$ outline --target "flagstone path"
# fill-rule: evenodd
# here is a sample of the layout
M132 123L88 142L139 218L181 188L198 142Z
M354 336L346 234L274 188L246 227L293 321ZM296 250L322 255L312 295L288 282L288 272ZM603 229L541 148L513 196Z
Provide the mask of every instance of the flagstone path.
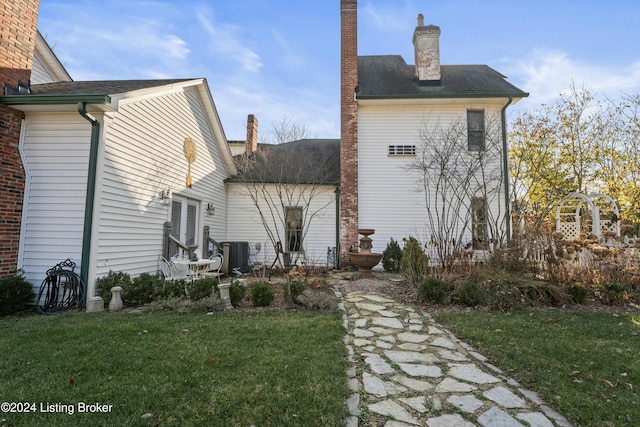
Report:
M345 294L338 285L335 293L342 301L343 320L347 333L345 340L351 363L348 373L351 394L347 401L349 415L346 420L346 427L357 427L361 416L367 421L362 424L386 427L420 426L437 427L470 427L474 426L493 427L564 427L572 425L565 417L545 404L534 391L528 390L507 376L469 345L459 340L437 323L429 314L397 302L384 295L366 292L352 292Z

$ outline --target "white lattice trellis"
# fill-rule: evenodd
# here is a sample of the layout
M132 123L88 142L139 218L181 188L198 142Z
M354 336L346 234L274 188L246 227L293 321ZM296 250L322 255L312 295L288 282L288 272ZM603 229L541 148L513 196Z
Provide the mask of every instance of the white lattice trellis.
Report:
M565 239L574 239L580 237L583 226L590 223L591 227L591 233L601 239L605 233L613 233L616 237L620 237L619 211L616 203L608 196L603 194L597 193L586 195L578 193L571 193L561 200L556 211L556 231L562 233Z

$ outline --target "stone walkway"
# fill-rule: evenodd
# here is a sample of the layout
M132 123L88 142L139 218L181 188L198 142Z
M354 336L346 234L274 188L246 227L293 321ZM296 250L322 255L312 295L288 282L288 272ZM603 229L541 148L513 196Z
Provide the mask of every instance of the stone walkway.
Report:
M506 377L500 369L488 363L486 358L437 324L428 313L422 312L378 294L357 292L345 294L336 286L336 295L342 299L343 321L348 332L345 338L351 364L348 372L351 395L347 401L349 415L345 422L347 427L357 427L362 416L362 425L391 427L412 426L447 427L502 427L523 426L534 427L573 426L564 416L543 403L535 392L525 389L514 380Z

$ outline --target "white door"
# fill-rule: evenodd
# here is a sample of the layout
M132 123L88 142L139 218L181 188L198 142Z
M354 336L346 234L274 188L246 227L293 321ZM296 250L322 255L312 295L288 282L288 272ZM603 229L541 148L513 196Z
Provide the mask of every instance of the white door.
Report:
M200 206L200 202L192 199L174 195L172 199L171 220L171 235L187 246L196 244L198 236L197 229L198 219L198 214ZM171 244L170 257L177 254L184 255L181 250Z

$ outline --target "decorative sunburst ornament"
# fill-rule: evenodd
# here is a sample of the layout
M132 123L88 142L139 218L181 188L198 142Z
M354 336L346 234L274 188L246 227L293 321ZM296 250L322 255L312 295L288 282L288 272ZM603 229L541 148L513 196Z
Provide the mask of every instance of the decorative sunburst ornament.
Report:
M184 147L183 145L185 157L188 163L188 171L187 175L186 182L187 187L192 188L191 165L196 161L197 155L197 149L195 143L191 137L187 137L184 142Z

